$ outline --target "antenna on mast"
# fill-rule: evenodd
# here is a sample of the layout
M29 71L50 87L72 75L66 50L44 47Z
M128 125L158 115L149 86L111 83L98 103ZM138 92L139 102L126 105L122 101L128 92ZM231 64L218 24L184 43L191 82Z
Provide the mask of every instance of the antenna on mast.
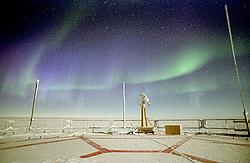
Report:
M243 112L246 124L248 135L249 136L250 136L250 132L248 122L248 117L247 115L248 113L245 107L245 105L243 93L240 79L238 67L235 54L234 46L233 42L231 29L229 16L228 12L228 8L226 3L225 6L225 10L227 22L228 30L230 39L231 47L233 58L235 70L237 77L238 84L239 88L238 87L241 99L242 106L243 108Z
M125 116L126 102L126 97L125 94L126 96L125 92L126 94L125 89L125 81L123 81L123 128L126 128L125 123Z
M36 80L36 83L34 93L32 106L32 110L30 119L29 130L31 130L31 127L33 119L34 111L37 97L39 82L39 80Z

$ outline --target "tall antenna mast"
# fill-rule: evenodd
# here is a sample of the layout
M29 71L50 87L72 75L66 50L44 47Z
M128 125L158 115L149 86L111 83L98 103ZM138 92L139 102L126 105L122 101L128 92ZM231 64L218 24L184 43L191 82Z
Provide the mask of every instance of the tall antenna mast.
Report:
M123 128L126 128L125 123L125 113L126 105L126 101L125 92L126 94L125 89L125 83L123 80Z
M244 98L241 84L239 73L238 67L235 54L234 46L233 42L231 29L229 16L228 12L228 8L226 3L225 5L225 8L227 23L229 35L230 39L231 47L233 58L235 70L237 77L238 84L239 88L240 98L241 96L241 101L243 109L243 112L244 116L247 129L248 135L249 136L250 136L250 132L248 124L248 119L247 114L248 114L246 109L245 106Z
M39 84L39 80L36 80L35 90L34 93L32 107L31 115L30 120L29 129L30 131L31 127L33 119L34 111L37 97L38 88Z

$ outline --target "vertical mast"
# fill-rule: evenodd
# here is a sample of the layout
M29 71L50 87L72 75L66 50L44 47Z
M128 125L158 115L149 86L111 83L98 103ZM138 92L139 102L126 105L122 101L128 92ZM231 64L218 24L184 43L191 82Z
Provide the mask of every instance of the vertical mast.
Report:
M123 128L126 128L125 123L125 113L126 105L126 101L125 92L126 94L125 89L125 83L123 80Z
M227 23L229 35L230 39L231 47L233 58L235 70L237 77L238 84L239 88L238 87L241 99L242 106L243 108L243 112L244 116L247 129L248 134L250 137L250 132L248 124L248 119L247 114L248 114L246 109L245 106L244 98L241 84L239 73L238 67L235 54L234 46L233 42L231 29L229 16L228 11L227 5L225 3L225 8Z
M36 101L38 89L39 84L39 80L36 80L35 90L34 93L32 106L32 110L30 120L29 129L30 131L32 123L34 112Z

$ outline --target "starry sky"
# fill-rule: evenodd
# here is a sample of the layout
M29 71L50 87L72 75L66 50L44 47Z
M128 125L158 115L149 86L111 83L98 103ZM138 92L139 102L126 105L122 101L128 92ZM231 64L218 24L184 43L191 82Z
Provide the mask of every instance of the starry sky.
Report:
M40 80L35 116L106 118L122 118L122 81L126 82L126 118L139 118L139 95L143 91L148 95L151 105L149 109L149 119L180 118L243 118L242 109L232 55L224 8L224 4L228 5L235 48L246 106L250 110L250 21L250 4L243 0L103 0L37 0L15 1L11 0L1 4L0 51L0 116L30 116L35 80Z

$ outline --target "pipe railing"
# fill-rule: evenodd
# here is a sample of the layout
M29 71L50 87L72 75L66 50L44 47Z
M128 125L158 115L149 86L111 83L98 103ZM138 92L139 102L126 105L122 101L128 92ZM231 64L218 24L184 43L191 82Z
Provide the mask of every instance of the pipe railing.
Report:
M9 133L13 134L33 132L34 133L72 133L76 132L81 133L94 133L98 132L102 133L115 132L127 132L135 130L136 128L140 126L140 120L132 119L126 119L126 129L124 129L123 120L117 119L110 120L104 119L79 119L47 118L38 118L34 119L33 123L29 132L29 120L26 118L21 119L9 118L7 119L0 119L0 135L3 135ZM170 124L179 124L182 128L183 133L215 133L222 134L220 133L229 134L240 134L247 135L247 130L244 124L245 123L244 119L157 119L155 120L150 120L150 122L157 130L158 128L159 133L163 133L165 129L165 125Z

